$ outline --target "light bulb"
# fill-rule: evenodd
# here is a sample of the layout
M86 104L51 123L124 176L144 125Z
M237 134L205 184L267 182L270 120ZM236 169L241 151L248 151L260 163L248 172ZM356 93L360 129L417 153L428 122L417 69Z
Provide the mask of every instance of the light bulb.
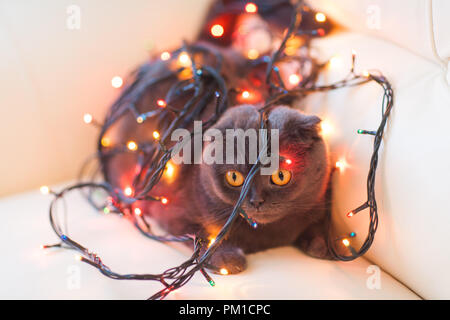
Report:
M160 138L160 135L158 131L154 131L153 133L153 137L156 141L157 140Z
M49 194L50 192L50 188L47 186L41 186L40 188L40 192L45 195Z
M160 58L161 56L161 60L166 61L170 59L171 58L171 54L169 52L165 51L166 52L162 52Z
M142 210L141 209L136 207L134 210L135 215L140 216L142 215Z
M301 77L297 74L291 74L289 77L289 82L290 84L295 86L299 84L301 80Z
M157 105L162 108L166 107L167 103L164 101L166 100L160 99L157 100Z
M123 84L123 79L119 76L114 76L111 81L111 83L112 87L116 88L120 88Z
M216 24L212 26L210 31L213 36L216 37L220 37L224 34L224 30L223 26L219 24Z
M224 275L228 275L228 273L229 273L227 269L223 268L220 269L220 274Z
M317 22L325 22L326 20L326 15L324 13L320 12L318 12L317 14L316 12L315 18Z
M247 3L245 7L245 11L248 13L256 13L258 11L258 7L253 3Z
M137 143L133 141L129 141L127 144L127 148L131 151L135 151L139 148L138 147Z
M93 116L91 114L88 113L84 114L83 119L83 120L86 124L90 124L93 120Z
M164 197L161 197L161 203L165 205L166 204L168 203L168 199Z
M131 196L133 192L133 189L130 187L126 187L124 190L124 194L127 196Z

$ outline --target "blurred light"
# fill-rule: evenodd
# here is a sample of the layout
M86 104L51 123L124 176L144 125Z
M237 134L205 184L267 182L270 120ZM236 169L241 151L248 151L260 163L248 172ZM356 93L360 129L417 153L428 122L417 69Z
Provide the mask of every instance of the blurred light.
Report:
M127 148L132 151L136 151L138 148L138 147L137 143L133 141L129 141L127 144Z
M136 207L134 210L135 215L140 216L142 215L142 210L141 209Z
M154 131L153 133L153 137L156 141L157 140L160 138L160 135L158 131Z
M131 196L133 193L133 189L130 187L126 187L124 190L124 194L127 196Z
M47 186L41 186L40 188L40 192L45 195L49 194L50 192L50 188Z
M331 58L328 63L331 68L338 68L342 66L342 61L340 57L339 56L335 56Z
M345 159L340 159L342 160L337 161L335 165L336 168L339 169L340 172L344 172L347 167L348 167L348 165Z
M123 79L119 76L114 76L111 81L112 86L115 88L120 88L123 84Z
M245 11L248 13L256 13L258 11L258 7L253 3L248 3L245 7Z
M223 268L221 269L220 270L220 274L224 275L228 275L228 273L229 273L227 269Z
M289 165L292 164L292 160L291 159L287 159L286 158L285 163Z
M91 114L87 113L85 115L84 113L83 120L86 124L87 124L91 123L93 120L93 116Z
M211 238L208 244L208 248L209 247L214 243L216 239L215 238Z
M243 99L247 99L251 96L250 95L249 91L243 91L241 95Z
M259 56L259 51L255 49L249 49L247 53L247 57L252 60L254 60L258 58Z
M178 60L179 65L183 67L190 67L192 63L190 58L188 54L185 52L184 52L179 55Z
M324 13L320 12L318 12L317 14L316 12L315 18L317 22L325 22L326 20L326 15Z
M167 103L164 101L166 100L160 99L157 100L157 105L162 108L166 107Z
M344 245L344 246L348 247L350 245L350 241L347 239L343 239L342 242Z
M321 122L321 132L323 137L329 136L334 130L333 125L332 127L331 123L327 120L326 119Z
M103 137L101 140L101 145L104 147L109 147L111 144L111 142L109 138L107 137Z
M164 197L161 197L161 203L165 205L166 204L168 203L168 199Z
M223 26L219 24L216 24L212 26L210 31L213 36L216 37L220 37L224 34L224 30Z
M169 52L165 51L166 52L162 52L161 55L161 60L165 61L170 59L171 58L171 54Z
M295 86L299 84L301 80L301 77L297 74L291 74L289 77L289 83Z

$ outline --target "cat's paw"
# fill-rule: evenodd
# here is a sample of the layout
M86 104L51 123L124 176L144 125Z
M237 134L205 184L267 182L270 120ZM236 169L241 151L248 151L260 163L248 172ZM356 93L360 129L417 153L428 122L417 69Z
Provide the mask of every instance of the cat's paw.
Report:
M333 258L329 250L327 242L324 237L319 236L317 236L310 239L303 241L302 245L301 246L304 252L309 255L316 258L324 259L328 259L332 260Z
M212 272L220 274L220 269L226 269L229 274L235 274L239 273L243 271L247 268L247 261L244 253L241 248L231 247L219 247L215 253L211 257L208 264L212 266Z

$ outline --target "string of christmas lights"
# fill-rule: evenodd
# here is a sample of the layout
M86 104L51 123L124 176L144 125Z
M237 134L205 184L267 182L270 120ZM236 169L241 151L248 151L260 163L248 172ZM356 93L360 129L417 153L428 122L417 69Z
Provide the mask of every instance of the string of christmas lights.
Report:
M259 226L240 208L251 186L253 178L261 168L260 156L252 167L242 186L240 195L229 217L217 235L208 241L195 235L156 235L137 204L141 201L158 201L165 206L171 200L165 195L152 195L153 190L163 176L171 173L171 152L178 144L170 146L168 140L174 129L187 127L195 120L200 118L209 104L215 105L214 113L202 123L205 128L212 126L232 103L236 102L237 96L245 101L253 94L246 88L228 88L222 74L223 57L220 52L209 46L185 43L181 48L172 52L163 52L158 59L172 67L160 74L154 75L151 61L133 72L134 80L125 87L120 97L111 107L102 125L89 114L84 115L84 121L101 128L96 153L81 169L80 182L57 193L45 186L41 188L42 193L54 195L49 210L51 226L60 239L60 243L43 246L43 248L61 247L75 250L79 253L77 259L96 268L104 275L113 279L144 280L160 281L164 288L153 295L149 299L162 299L185 284L199 271L211 286L216 285L205 269L209 269L224 275L229 273L226 269L217 270L208 264L208 260L224 239L236 219L243 218L255 229ZM342 237L329 237L329 246L332 254L337 260L349 261L361 256L371 247L378 225L378 215L375 194L375 177L378 161L378 154L387 120L393 105L393 91L390 84L384 76L365 72L359 74L355 72L355 53L352 54L352 65L350 73L345 79L329 85L320 85L316 83L319 72L327 64L320 64L308 55L295 55L289 42L295 37L301 37L305 42L296 47L308 49L311 38L326 35L323 28L306 31L300 29L301 20L312 11L299 0L294 6L291 21L278 48L271 55L256 53L258 57L247 56L249 65L255 67L266 66L265 81L269 95L260 109L261 128L267 128L267 117L273 107L280 103L286 104L311 93L327 91L345 87L356 86L374 81L383 88L382 119L376 131L361 129L357 133L374 135L374 145L367 182L367 200L360 206L346 214L351 217L369 208L369 227L367 237L359 250L355 249L350 240L357 236L354 232ZM99 256L71 238L63 229L58 219L57 202L64 199L67 194L76 190L81 191L92 205L106 214L119 214L130 220L142 234L154 240L165 242L192 242L194 252L187 261L160 274L119 274L103 263ZM150 119L158 122L158 129L153 132L153 140L146 142L130 140L123 144L114 145L106 134L120 119L131 113L139 126ZM113 188L107 164L112 158L125 154L136 155L137 168L133 183L123 189ZM292 73L288 79L291 88L287 89L277 64L294 59L312 65L311 72L304 74ZM156 100L154 109L142 112L137 106L145 93L168 81L172 83L165 97ZM244 3L239 6L222 6L223 13L229 10L249 13L270 12L270 5L260 7L254 3ZM215 24L210 28L211 38L221 38L227 31L221 24ZM106 195L106 201L100 203L95 198L96 191L102 191ZM340 243L348 249L349 255L341 255L335 247ZM315 13L314 18L320 24L328 20L323 13ZM88 173L89 162L97 160L99 165ZM123 82L117 78L111 85L121 87ZM103 176L104 182L94 182L100 172ZM186 100L182 108L176 108L177 102ZM279 1L273 5L290 4L290 1ZM270 139L266 137L265 149L270 145ZM344 164L337 162L337 169ZM86 175L90 181L82 181ZM206 60L215 62L205 65ZM191 129L191 137L195 134Z

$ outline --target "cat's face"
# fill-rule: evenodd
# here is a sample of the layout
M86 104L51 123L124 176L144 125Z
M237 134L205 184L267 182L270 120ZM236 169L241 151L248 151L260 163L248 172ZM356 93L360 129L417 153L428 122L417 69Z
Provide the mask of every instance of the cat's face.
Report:
M268 118L269 128L278 129L280 138L279 169L271 175L256 174L251 187L242 207L250 217L260 224L272 223L290 214L307 214L309 210L322 200L325 192L329 174L329 167L326 147L318 131L318 126L320 119L315 116L309 116L287 107L277 107L271 111ZM211 214L224 215L229 215L240 194L243 183L252 166L247 158L244 164L216 164L210 165L204 164L200 166L198 183L202 183L208 206L211 210ZM241 106L230 109L214 127L220 130L240 128L246 130L250 128L258 129L260 125L260 114L254 106Z

